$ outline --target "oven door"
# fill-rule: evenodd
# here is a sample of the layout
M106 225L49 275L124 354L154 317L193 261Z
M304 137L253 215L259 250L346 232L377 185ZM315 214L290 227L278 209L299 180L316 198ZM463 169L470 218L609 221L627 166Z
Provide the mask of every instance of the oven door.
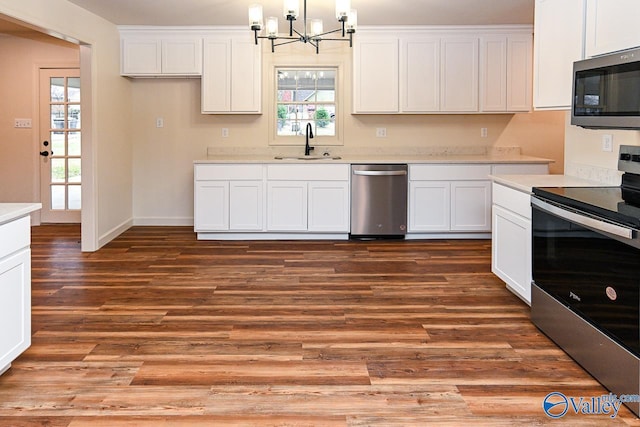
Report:
M534 196L532 200L532 269L533 281L536 285L584 319L635 354L640 356L640 251L635 230L578 213L547 202Z

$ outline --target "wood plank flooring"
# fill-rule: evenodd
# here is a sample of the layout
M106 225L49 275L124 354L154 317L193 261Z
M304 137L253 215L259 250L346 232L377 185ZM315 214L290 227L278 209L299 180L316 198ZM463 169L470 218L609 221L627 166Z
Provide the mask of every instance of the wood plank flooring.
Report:
M529 309L490 272L490 240L297 242L235 242L197 241L190 227L134 227L96 253L80 253L79 226L60 225L33 227L32 345L0 379L0 426L363 426L484 425L488 426L541 425L640 425L632 413L623 407L615 419L602 415L570 415L554 421L542 412L543 397L556 390L570 396L597 397L608 392L529 322Z

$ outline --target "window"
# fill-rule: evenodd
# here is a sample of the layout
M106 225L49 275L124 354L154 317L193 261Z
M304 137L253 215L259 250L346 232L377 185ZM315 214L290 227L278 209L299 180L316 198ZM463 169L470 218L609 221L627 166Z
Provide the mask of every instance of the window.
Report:
M276 68L276 84L277 90L276 103L277 137L304 135L307 124L311 123L314 135L318 137L336 137L336 88L337 68Z

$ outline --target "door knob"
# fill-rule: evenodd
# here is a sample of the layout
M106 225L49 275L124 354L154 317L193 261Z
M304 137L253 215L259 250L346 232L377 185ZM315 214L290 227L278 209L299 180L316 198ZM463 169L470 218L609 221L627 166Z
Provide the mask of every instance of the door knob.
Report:
M42 156L47 157L51 154L52 156L53 154L52 150L51 152L44 150L46 151L41 151L39 154Z

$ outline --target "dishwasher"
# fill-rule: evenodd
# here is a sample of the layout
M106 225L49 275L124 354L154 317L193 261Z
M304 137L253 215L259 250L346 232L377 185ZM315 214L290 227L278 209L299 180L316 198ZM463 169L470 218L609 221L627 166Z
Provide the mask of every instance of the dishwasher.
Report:
M351 164L351 238L403 238L406 233L407 225L407 195L408 169L406 164Z

